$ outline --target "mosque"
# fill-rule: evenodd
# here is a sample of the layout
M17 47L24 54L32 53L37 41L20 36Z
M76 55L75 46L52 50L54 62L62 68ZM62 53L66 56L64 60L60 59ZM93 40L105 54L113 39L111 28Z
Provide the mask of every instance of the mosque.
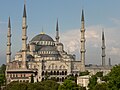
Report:
M48 75L48 78L52 78L56 79L57 82L63 82L65 78L69 75L72 75L79 76L79 73L84 71L87 70L92 73L95 73L99 71L103 71L105 70L106 72L110 71L110 68L105 66L105 48L104 31L102 34L102 65L100 66L95 66L85 65L85 51L86 53L85 44L85 27L84 16L84 12L82 9L81 24L81 29L80 36L81 34L80 41L80 48L81 56L80 60L76 60L76 59L75 55L69 54L64 50L64 46L60 41L58 21L57 19L56 28L56 35L55 40L48 35L43 32L33 37L29 43L27 43L27 21L26 4L24 4L24 8L22 20L22 38L21 36L22 44L22 49L18 51L15 55L14 59L11 59L11 25L10 18L9 16L8 25L7 41L6 64L6 75L7 83L9 83L13 81L26 82L31 82L31 76L33 76L34 80L34 82L41 81L43 81Z

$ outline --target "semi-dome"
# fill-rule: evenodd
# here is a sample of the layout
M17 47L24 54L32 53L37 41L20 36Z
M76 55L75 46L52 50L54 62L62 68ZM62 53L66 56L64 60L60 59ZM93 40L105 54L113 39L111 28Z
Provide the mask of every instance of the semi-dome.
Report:
M36 35L35 37L33 37L31 41L54 41L49 35L45 34L40 34Z

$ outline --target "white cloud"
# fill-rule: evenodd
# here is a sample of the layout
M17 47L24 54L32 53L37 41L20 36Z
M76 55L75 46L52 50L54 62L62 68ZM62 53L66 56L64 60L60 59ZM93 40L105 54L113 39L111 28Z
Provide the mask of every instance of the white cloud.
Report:
M120 56L120 48L118 48L112 47L110 50L109 54L112 55L116 55Z
M86 28L86 46L87 52L85 52L89 55L86 55L86 60L92 63L98 64L98 61L100 65L101 61L101 39L102 27L101 29L100 25L96 25L94 26L90 26ZM120 63L119 59L120 55L120 44L119 37L118 39L119 33L118 28L109 28L105 27L104 29L105 33L106 49L106 59L108 59L108 57L113 57L114 60L114 56L116 60L113 61L113 64L117 62L119 62ZM77 52L78 54L76 55L79 55L80 45L80 29L76 29L72 30L69 30L61 34L61 41L65 46L65 50L71 52L72 54ZM92 60L89 60L90 59Z

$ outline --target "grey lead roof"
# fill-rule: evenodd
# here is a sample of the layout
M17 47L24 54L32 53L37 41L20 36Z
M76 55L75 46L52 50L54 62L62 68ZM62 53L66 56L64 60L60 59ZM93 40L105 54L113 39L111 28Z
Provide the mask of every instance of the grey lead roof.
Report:
M38 34L37 36L33 37L31 41L54 41L51 37L45 34Z

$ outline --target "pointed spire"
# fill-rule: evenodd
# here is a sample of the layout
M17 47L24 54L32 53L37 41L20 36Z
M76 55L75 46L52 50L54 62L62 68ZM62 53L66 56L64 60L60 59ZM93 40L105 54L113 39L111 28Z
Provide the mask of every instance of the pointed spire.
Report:
M23 17L27 17L26 12L26 4L24 2L24 6Z
M109 66L111 66L111 58L109 58Z
M8 24L8 28L11 28L10 17L9 15Z
M102 40L104 40L104 31L102 31Z
M106 65L105 60L106 55L105 52L105 47L106 49L105 44L105 40L104 33L104 29L102 32L102 48L101 46L102 50L102 66L105 66Z
M39 34L45 34L43 27L42 28L42 32Z
M57 18L56 30L57 31L59 31L58 24L58 20Z
M84 12L82 8L82 14L81 21L84 21Z
M58 24L58 20L57 18L56 30L56 37L55 37L58 44L59 40L59 29Z

